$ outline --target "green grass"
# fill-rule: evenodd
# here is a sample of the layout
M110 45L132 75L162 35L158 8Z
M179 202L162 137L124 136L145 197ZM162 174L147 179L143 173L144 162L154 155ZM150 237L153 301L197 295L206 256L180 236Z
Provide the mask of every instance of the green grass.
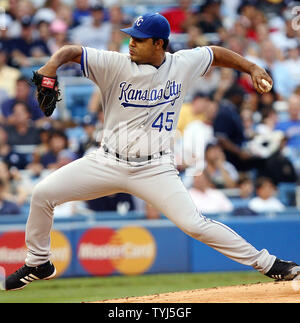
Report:
M139 296L184 290L206 288L221 286L225 286L263 282L272 281L258 272L248 272L188 273L168 274L158 274L134 276L87 277L83 278L60 278L48 281L38 281L31 284L22 290L16 291L0 291L0 303L75 303L134 296Z

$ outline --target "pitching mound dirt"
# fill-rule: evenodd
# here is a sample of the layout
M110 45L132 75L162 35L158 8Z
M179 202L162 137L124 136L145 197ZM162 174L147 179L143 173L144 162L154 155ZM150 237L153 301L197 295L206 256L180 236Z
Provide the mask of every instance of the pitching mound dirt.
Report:
M300 303L300 282L295 283L289 282L272 282L270 283L261 283L245 285L212 288L208 289L202 289L176 292L137 297L130 297L119 299L106 300L97 302L98 303Z

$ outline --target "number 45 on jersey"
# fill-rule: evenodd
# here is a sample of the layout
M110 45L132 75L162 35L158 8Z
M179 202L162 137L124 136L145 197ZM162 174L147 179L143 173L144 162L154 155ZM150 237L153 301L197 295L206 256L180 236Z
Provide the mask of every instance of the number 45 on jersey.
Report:
M163 128L168 131L171 131L173 127L173 117L175 113L176 112L166 112L166 114L165 115L162 111L154 121L152 124L153 129L154 128L158 128L160 133Z

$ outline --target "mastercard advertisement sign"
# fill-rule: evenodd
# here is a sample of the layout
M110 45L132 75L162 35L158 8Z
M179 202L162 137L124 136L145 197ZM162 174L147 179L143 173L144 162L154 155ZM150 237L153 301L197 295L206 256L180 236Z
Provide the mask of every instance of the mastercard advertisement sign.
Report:
M57 277L62 276L76 276L89 275L102 276L114 274L129 275L138 275L152 270L155 262L158 258L158 249L157 242L149 230L143 227L133 226L128 226L115 229L108 227L100 227L83 230L64 231L53 230L51 233L51 260L55 265L57 273ZM10 275L23 265L27 254L27 248L25 242L25 231L10 231L0 233L0 269L5 272L5 275Z
M27 249L25 243L25 232L21 231L14 231L10 232L6 232L0 235L0 265L4 270L6 275L9 275L15 271L20 267L24 265ZM62 232L58 231L52 231L51 236L51 260L54 264L56 268L57 272L57 276L61 276L66 270L68 268L72 258L72 251L70 243L68 239Z
M24 265L24 261L26 256L25 232L19 231L13 231L11 232L7 232L3 233L0 237L0 266L4 268L6 275L8 275L12 273L20 267Z
M144 273L150 268L154 261L156 256L156 243L151 233L145 228L133 226L129 226L115 230L111 228L93 228L85 231L78 242L77 249L77 257L80 264L89 274L96 275L109 275L113 273L118 273L126 275L135 275Z

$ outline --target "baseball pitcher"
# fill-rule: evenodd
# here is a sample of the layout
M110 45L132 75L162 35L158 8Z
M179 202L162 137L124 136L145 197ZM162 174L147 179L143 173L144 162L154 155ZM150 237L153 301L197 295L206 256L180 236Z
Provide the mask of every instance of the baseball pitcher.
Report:
M223 224L204 217L194 204L187 190L181 181L173 161L172 144L181 107L185 96L191 86L213 66L233 68L250 75L256 90L261 93L269 90L272 80L265 70L250 62L236 53L218 46L207 46L186 50L181 50L173 54L166 52L170 31L169 23L161 14L144 14L137 18L132 27L121 30L130 35L129 54L125 54L71 45L65 46L56 52L43 67L34 73L33 80L37 87L40 106L46 116L51 116L55 108L55 103L60 98L56 71L62 65L69 62L75 62L81 65L84 76L90 79L98 86L101 93L104 113L104 134L99 149L55 171L36 185L32 195L30 211L26 227L26 242L28 250L24 266L6 278L6 290L15 290L23 288L34 280L54 278L56 271L50 260L50 233L53 222L53 211L56 206L69 201L93 199L119 192L125 192L136 196L151 204L188 235L210 246L233 260L245 265L251 266L263 274L279 280L291 280L300 274L300 266L293 262L283 261L270 254L266 249L258 250L231 229Z

